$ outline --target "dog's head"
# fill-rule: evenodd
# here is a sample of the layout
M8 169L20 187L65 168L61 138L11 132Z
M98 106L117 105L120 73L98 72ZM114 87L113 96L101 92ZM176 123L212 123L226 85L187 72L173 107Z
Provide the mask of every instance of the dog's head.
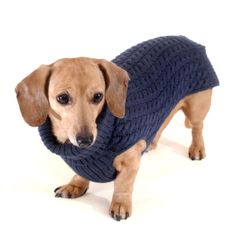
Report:
M59 142L64 143L68 141L77 146L82 147L88 147L95 141L97 134L97 130L96 119L106 103L111 113L118 118L124 117L125 113L125 104L129 77L126 71L114 64L105 60L86 58L76 58L74 59L62 59L50 65L43 65L34 71L17 85L16 90L17 97L21 112L24 119L30 126L39 126L44 123L49 115L52 122L53 131Z

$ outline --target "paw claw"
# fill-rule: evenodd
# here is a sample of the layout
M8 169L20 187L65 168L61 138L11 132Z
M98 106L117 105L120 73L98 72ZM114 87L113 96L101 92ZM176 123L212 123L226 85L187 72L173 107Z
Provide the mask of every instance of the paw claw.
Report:
M56 193L61 187L62 186L58 187L54 190L54 193Z
M55 197L60 198L62 198L62 193L59 192L55 194Z
M119 221L123 218L119 215L117 215L115 218L115 220Z
M189 158L192 160L196 160L196 157L194 156L189 152Z
M111 217L114 218L114 211L111 211Z

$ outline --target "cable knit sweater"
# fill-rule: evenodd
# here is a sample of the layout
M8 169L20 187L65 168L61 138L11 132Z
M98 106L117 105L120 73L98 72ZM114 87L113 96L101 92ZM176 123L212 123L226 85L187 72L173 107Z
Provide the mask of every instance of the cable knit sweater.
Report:
M44 143L49 150L56 154L60 155L64 160L75 172L91 181L98 182L106 182L114 180L117 173L113 166L113 161L115 157L129 148L141 139L145 139L148 145L150 144L158 130L171 111L181 99L196 92L208 89L218 85L218 79L206 55L205 48L183 36L170 36L152 39L139 44L127 50L113 60L113 62L127 71L131 79L128 86L126 105L126 113L123 119L116 118L110 112L107 106L105 106L97 121L98 129L98 134L95 142L90 148L79 148L71 144L60 144L53 135L49 119L39 127L39 132Z

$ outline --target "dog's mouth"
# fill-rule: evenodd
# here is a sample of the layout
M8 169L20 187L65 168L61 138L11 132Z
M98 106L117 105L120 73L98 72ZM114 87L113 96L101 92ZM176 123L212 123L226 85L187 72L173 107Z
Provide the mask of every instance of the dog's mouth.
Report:
M89 145L80 145L76 144L78 143L74 144L68 139L63 143L66 144L71 144L80 148L90 148L88 147L92 146L93 143Z
M65 144L71 144L70 140L68 138L65 142Z

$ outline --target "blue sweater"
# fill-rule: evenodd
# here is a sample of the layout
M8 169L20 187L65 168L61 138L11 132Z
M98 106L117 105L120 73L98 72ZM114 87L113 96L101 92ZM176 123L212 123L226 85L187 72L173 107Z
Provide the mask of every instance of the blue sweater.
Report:
M117 173L113 166L113 161L115 157L129 148L141 139L146 140L148 146L151 143L156 133L175 105L183 98L196 92L211 88L219 84L217 77L206 55L205 48L183 36L170 36L152 39L137 45L124 52L113 60L113 62L127 71L131 79L128 86L126 105L126 113L123 119L116 118L110 112L106 105L97 120L98 130L98 134L95 143L89 148L79 148L71 144L62 144L58 143L52 132L51 123L49 119L39 127L39 132L43 142L49 150L56 154L60 155L63 159L75 172L89 180L96 182L108 182L114 180Z

